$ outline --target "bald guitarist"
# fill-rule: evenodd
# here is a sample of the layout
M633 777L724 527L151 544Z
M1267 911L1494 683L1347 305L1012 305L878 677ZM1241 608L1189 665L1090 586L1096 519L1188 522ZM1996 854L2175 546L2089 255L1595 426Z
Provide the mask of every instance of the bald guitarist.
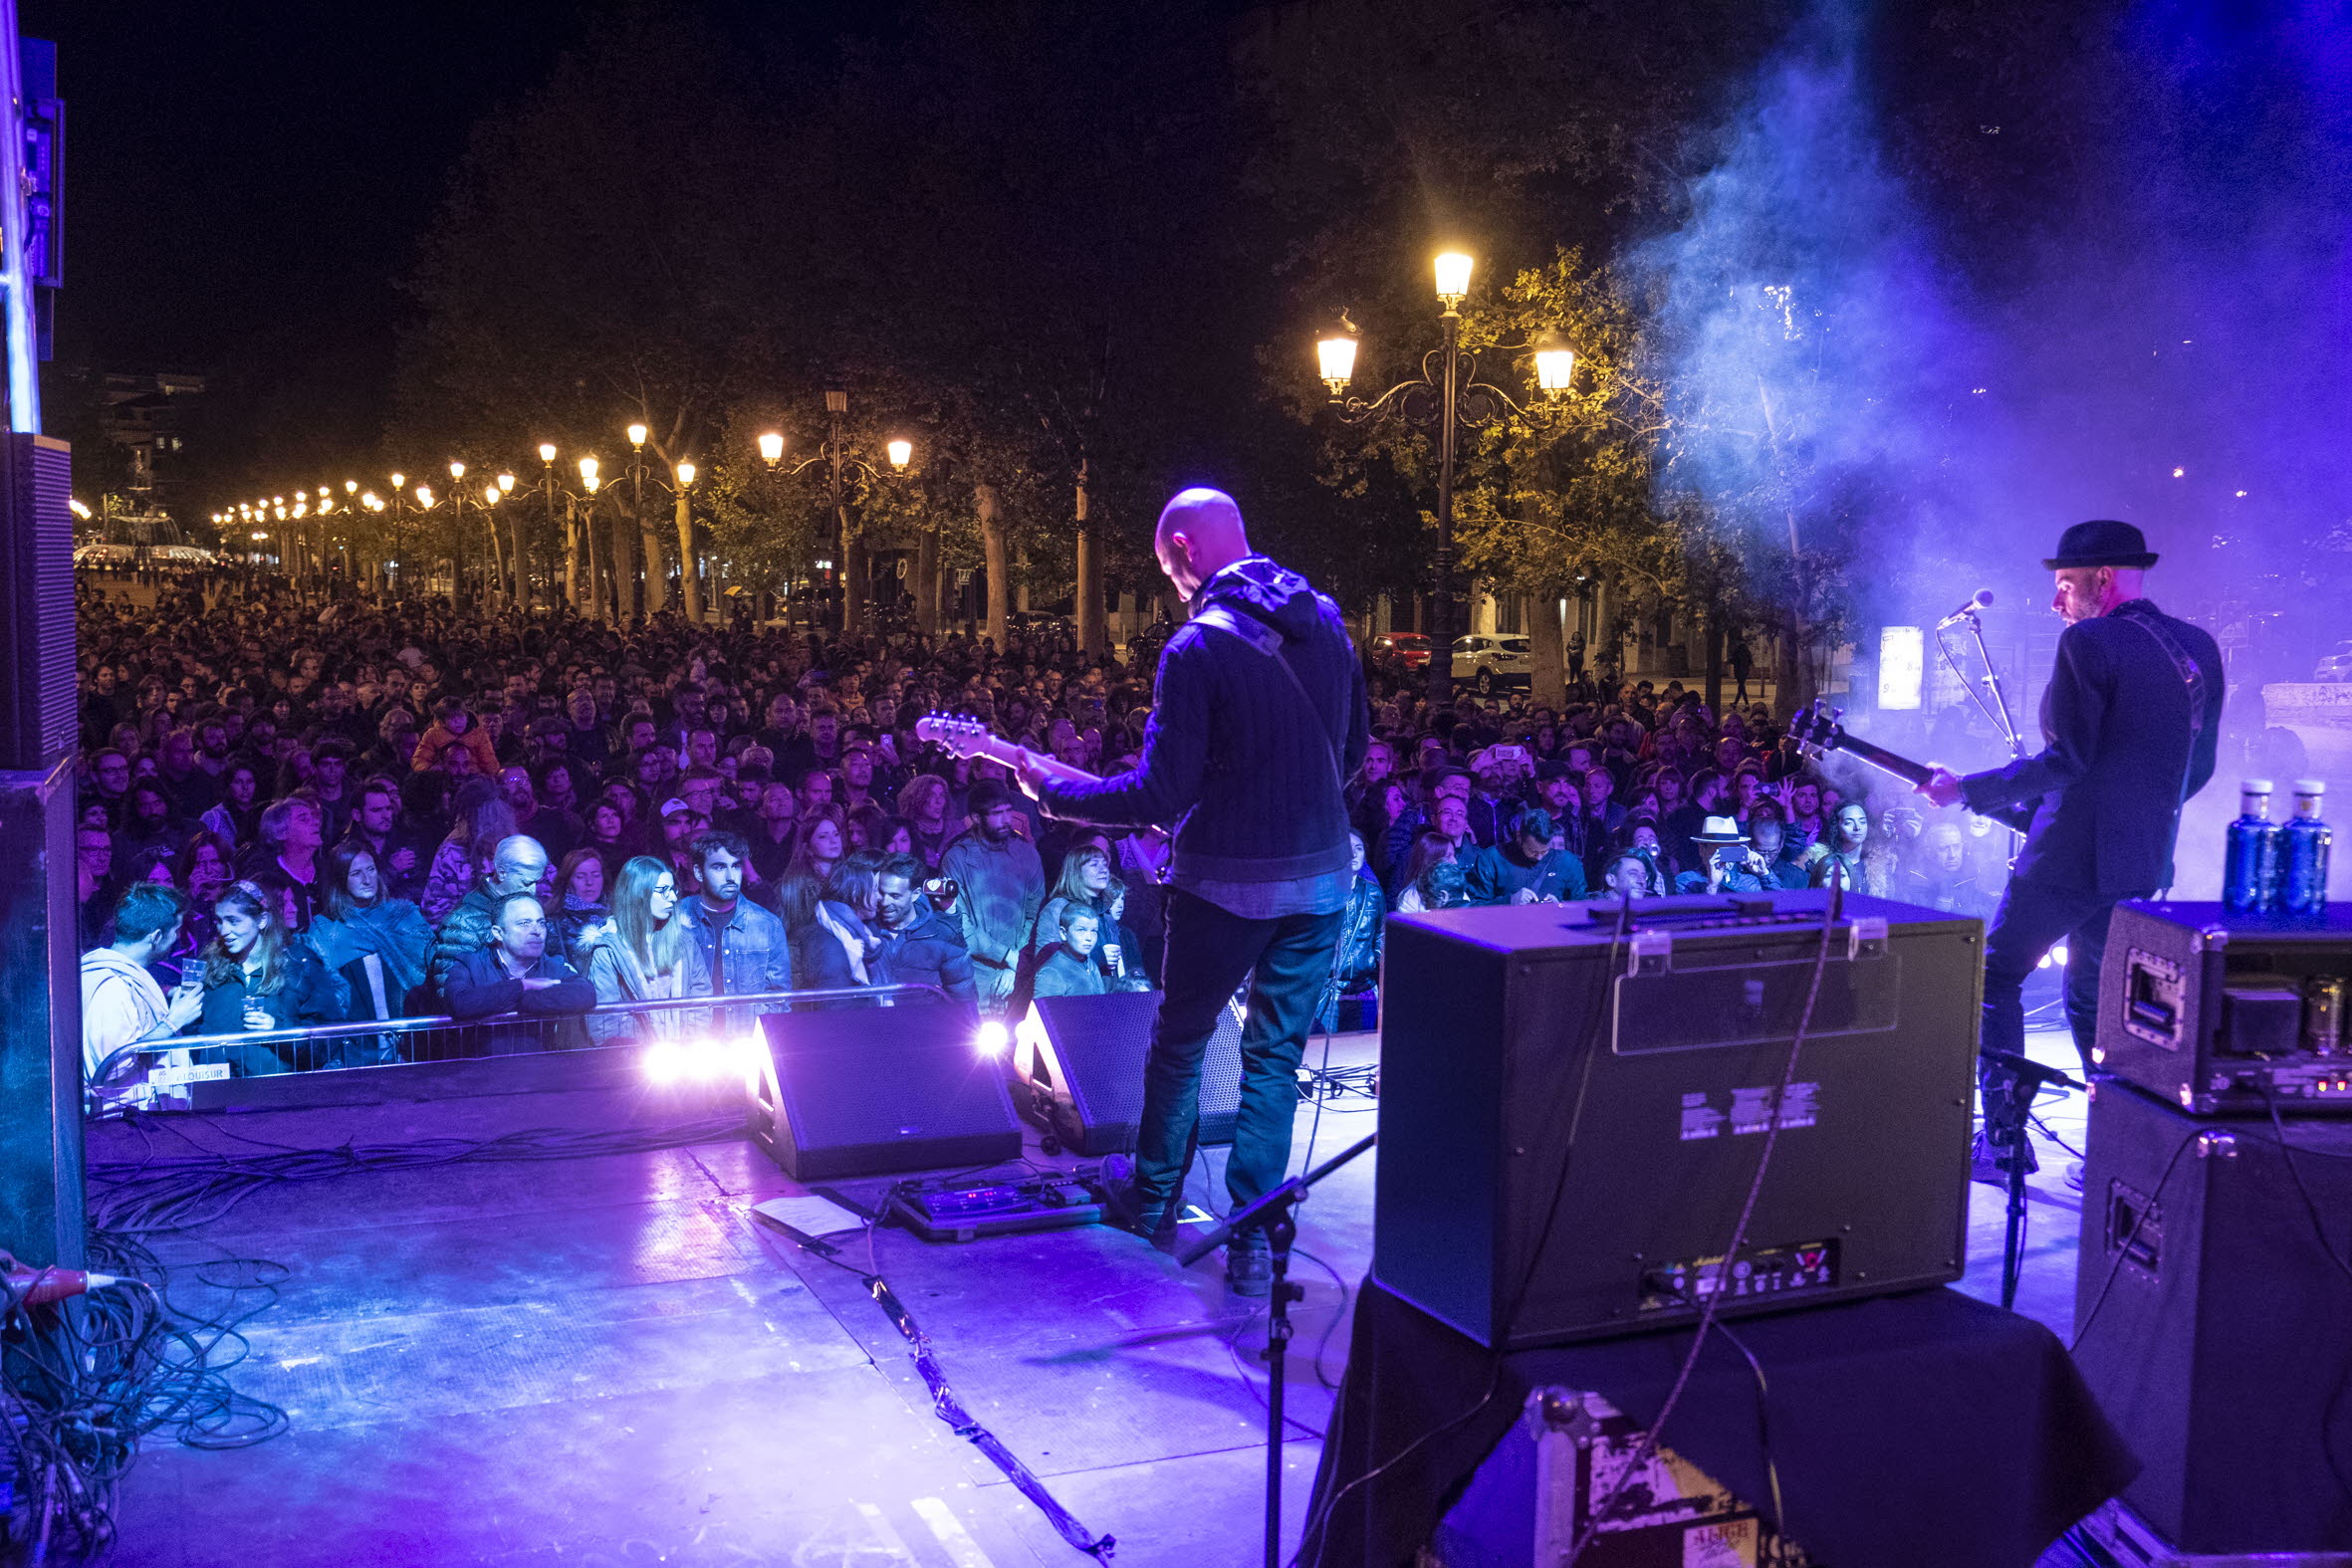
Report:
M1196 610L1163 650L1141 757L1134 769L1096 782L1073 781L1028 758L1019 767L1023 784L1053 817L1123 828L1173 824L1163 999L1148 1059L1134 1182L1119 1204L1130 1227L1171 1249L1181 1183L1196 1137L1201 1064L1220 1009L1246 981L1251 991L1241 1047L1244 1081L1226 1187L1237 1208L1273 1189L1287 1174L1304 1037L1329 971L1353 873L1343 782L1360 766L1369 738L1362 668L1335 606L1298 575L1251 550L1236 503L1218 490L1189 489L1172 498L1158 521L1154 551L1167 577ZM1272 1269L1266 1236L1252 1232L1228 1248L1227 1281L1241 1295L1266 1295Z

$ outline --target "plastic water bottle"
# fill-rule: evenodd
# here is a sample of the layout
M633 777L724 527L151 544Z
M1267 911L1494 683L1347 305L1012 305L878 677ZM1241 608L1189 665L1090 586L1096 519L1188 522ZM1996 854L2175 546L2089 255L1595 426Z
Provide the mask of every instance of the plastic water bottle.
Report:
M2279 828L2270 818L2271 780L2242 780L2240 814L2227 829L2223 902L2233 913L2250 913L2273 907L2277 900Z
M2326 906L2332 831L2320 818L2325 785L2320 781L2295 782L2296 813L2280 832L2280 909L2289 914L2322 914Z

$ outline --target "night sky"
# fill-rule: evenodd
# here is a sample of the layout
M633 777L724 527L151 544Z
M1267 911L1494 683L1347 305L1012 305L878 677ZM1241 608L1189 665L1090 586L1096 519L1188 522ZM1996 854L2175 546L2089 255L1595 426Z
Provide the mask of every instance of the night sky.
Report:
M58 300L57 361L109 369L211 372L234 405L218 435L268 447L284 441L271 422L300 419L311 427L301 446L371 450L381 437L404 302L397 289L477 120L532 90L599 7L564 0L497 0L497 4L294 3L254 0L232 7L91 5L87 0L19 0L20 31L58 44L61 93L68 105L67 285ZM847 8L831 4L761 7L763 31L790 47L817 47Z

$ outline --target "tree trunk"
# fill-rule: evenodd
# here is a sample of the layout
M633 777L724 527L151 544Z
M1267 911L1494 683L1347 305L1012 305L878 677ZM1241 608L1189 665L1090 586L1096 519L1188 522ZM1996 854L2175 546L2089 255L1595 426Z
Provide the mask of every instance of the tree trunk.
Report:
M693 538L693 521L689 494L682 486L676 498L674 523L677 540L681 594L684 615L690 624L699 626L703 619L703 604Z
M1000 655L1007 647L1007 617L1011 596L1007 544L1001 519L998 494L994 486L984 484L975 487L976 512L982 534L987 594L984 636Z
M1705 612L1705 675L1704 702L1709 712L1720 717L1722 712L1722 693L1726 640L1723 618L1719 610L1711 605Z
M926 526L919 529L912 586L915 597L915 618L917 630L926 637L936 635L939 626L941 593L938 537L936 529Z
M1559 593L1545 589L1531 604L1529 619L1531 651L1530 672L1530 705L1558 708L1565 702L1564 632Z
M582 529L578 506L568 506L564 519L564 550L565 601L574 614L582 613L585 604L582 565Z
M1793 604L1782 610L1775 681L1774 716L1783 720L1811 704L1817 695L1802 616Z
M531 577L531 557L525 546L524 525L521 505L511 499L507 502L509 523L510 563L513 576L512 602L518 608L527 610L532 606L533 588Z
M1075 540L1075 595L1074 618L1077 643L1081 658L1101 657L1106 647L1105 623L1099 553L1089 523L1088 467L1082 460L1077 471L1074 500Z
M616 507L612 518L608 546L609 568L613 616L616 621L625 622L632 612L632 595L636 591L632 575L633 567L630 520Z
M639 562L642 574L639 590L642 615L650 616L662 610L667 604L667 573L661 535L652 509L640 509L637 519L639 542Z

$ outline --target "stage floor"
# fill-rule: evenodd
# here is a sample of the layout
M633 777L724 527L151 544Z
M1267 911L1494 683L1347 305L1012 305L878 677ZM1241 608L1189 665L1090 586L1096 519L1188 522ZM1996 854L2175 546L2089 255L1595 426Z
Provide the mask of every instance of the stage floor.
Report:
M937 1419L902 1338L852 1275L808 1256L748 1214L753 1203L799 1191L748 1142L545 1164L487 1164L343 1177L262 1192L222 1222L159 1246L167 1261L266 1256L292 1269L277 1304L253 1320L238 1389L287 1408L293 1431L249 1451L149 1448L123 1486L118 1561L154 1568L273 1568L320 1564L459 1564L501 1568L1022 1568L1086 1562L981 1455ZM1092 1227L958 1244L927 1244L896 1229L877 1232L877 1267L929 1336L953 1390L1091 1531L1115 1535L1121 1568L1238 1568L1261 1560L1263 1314L1227 1294L1215 1260L1184 1271L1133 1237ZM1286 1493L1294 1538L1344 1350L1347 1295L1370 1257L1372 1158L1335 1176L1303 1210ZM234 1116L241 1136L308 1147L657 1119L656 1108L582 1092ZM2063 1184L2064 1151L2044 1144L2021 1310L2068 1331L2079 1200ZM1371 1129L1371 1100L1352 1098L1299 1112L1297 1149L1328 1155ZM1998 1295L2000 1194L1974 1188L1968 1291ZM1374 1039L1341 1036L1331 1065L1370 1063ZM2071 1068L2072 1046L2057 1032L2033 1038L2034 1055ZM2048 1118L2056 1135L2080 1147L2078 1099ZM1191 1194L1223 1203L1220 1150ZM120 1158L119 1134L102 1128L92 1158ZM860 1198L887 1183L838 1183Z

